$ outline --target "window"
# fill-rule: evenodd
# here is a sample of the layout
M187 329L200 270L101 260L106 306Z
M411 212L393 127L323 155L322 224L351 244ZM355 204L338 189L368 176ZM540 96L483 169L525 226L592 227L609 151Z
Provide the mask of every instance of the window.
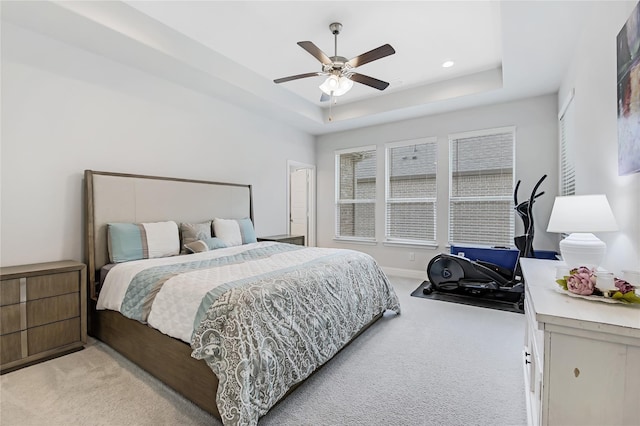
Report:
M436 138L405 141L386 144L386 165L385 182L386 222L385 233L386 241L392 242L417 243L435 243L436 237L436 194L437 142Z
M575 137L574 132L573 92L572 90L560 111L559 118L560 140L560 164L559 195L564 196L575 195L575 173L573 147Z
M514 215L513 204L515 128L503 128L483 131L449 135L450 150L449 240L451 244L463 243L504 246L512 246L514 235Z
M353 149L336 151L336 238L344 239L375 240L375 211L376 189L376 177L377 164L376 162L376 146L370 146Z

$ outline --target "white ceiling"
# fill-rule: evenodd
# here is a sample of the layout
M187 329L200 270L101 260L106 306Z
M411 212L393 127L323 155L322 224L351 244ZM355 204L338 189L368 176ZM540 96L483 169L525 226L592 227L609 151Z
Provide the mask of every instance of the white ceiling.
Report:
M392 83L385 93L405 88L499 67L501 63L500 20L500 6L498 2L251 2L168 2L126 1L132 6L270 80L303 73L321 71L321 64L312 56L297 45L298 41L310 40L329 56L334 56L334 38L328 27L333 22L343 23L343 29L338 38L338 55L351 58L387 43L391 44L398 52L394 55L365 65L357 71ZM319 105L321 76L284 83L283 88ZM357 83L349 95L339 99L340 104L378 95L380 91ZM442 68L441 64L448 59L458 60L456 66L448 69Z
M10 2L2 1L3 19L28 27L210 95L291 124L312 134L320 134L441 112L556 92L569 63L576 40L592 21L597 1L337 1L254 1L146 1L106 2ZM276 85L272 79L321 70L320 63L295 43L304 40L312 41L329 56L334 56L334 39L328 28L331 22L341 22L344 27L338 38L338 55L350 58L389 42L397 53L365 65L356 71L391 83L384 92L357 83L329 109L327 103L319 103L321 77L306 78ZM440 66L448 58L456 62L455 66L447 69Z

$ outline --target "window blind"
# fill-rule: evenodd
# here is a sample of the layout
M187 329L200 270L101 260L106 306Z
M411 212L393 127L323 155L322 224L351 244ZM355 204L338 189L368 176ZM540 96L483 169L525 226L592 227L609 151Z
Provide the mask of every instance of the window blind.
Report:
M514 217L513 204L515 128L502 128L454 135L450 135L450 154L449 240L452 245L462 243L487 245L512 246L514 234Z
M385 202L385 239L392 242L419 243L435 243L436 237L436 201L437 189L436 182L437 148L437 138L430 138L390 143L386 145Z
M575 168L573 147L575 143L573 95L571 94L562 113L559 118L560 144L560 150L559 155L560 159L559 164L560 169L559 174L559 195L564 196L575 195Z

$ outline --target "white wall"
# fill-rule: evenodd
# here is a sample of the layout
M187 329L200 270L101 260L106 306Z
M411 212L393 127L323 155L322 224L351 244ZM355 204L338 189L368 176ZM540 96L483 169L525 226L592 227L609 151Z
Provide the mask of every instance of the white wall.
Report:
M519 198L526 200L538 179L544 174L549 175L539 190L545 190L545 195L539 198L534 205L534 216L536 227L534 247L541 250L557 250L556 237L545 232L558 184L557 145L558 137L557 114L557 99L555 95L547 95L519 101L476 108L344 132L320 136L316 148L318 179L318 246L351 248L367 252L376 258L383 267L414 271L395 271L409 275L424 276L428 261L439 252L448 252L447 242L448 152L448 135L452 133L509 126L516 126L516 179L522 179ZM384 146L386 142L431 136L438 137L438 203L437 249L410 247L392 247L383 245L384 233ZM333 240L335 225L334 202L335 193L334 150L367 145L378 145L376 228L377 245L351 244ZM516 235L522 235L522 220L516 216ZM409 252L415 252L416 261L409 261Z
M307 134L137 70L8 23L2 22L1 240L0 262L3 266L66 259L83 260L82 221L82 176L85 169L245 183L253 184L255 227L258 235L286 233L286 184L287 160L315 164L314 138Z
M618 176L617 154L617 94L616 36L625 23L637 2L604 2L595 6L593 24L588 27L575 51L574 57L560 87L558 99L562 103L571 89L575 89L576 194L606 194L619 226L619 232L603 233L596 235L608 244L608 254L602 266L618 274L623 269L640 269L640 173L624 176Z

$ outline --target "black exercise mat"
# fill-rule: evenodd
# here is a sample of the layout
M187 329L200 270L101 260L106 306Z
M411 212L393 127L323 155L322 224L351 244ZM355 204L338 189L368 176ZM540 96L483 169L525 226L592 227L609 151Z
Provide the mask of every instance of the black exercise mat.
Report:
M411 296L422 298L475 306L499 310L518 313L525 313L517 307L517 303L503 300L496 300L495 298L487 297L473 296L452 292L434 291L430 294L424 294L422 289L430 283L428 281L424 281L418 288L411 293Z

